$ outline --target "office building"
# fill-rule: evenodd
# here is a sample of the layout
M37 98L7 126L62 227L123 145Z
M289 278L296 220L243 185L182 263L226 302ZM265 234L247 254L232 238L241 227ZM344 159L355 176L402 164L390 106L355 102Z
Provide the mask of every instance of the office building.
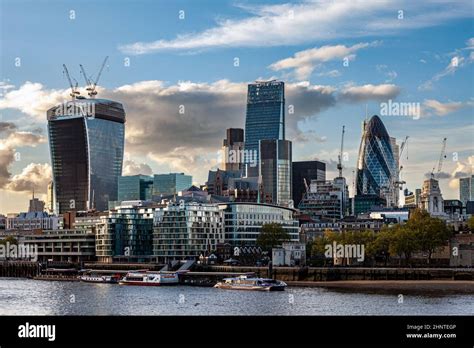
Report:
M171 203L166 207L155 210L155 221L153 237L153 253L158 262L167 262L173 260L196 259L202 256L208 255L217 248L217 244L224 243L224 215L223 208L219 204L211 203L183 202L179 203Z
M153 177L144 175L134 175L132 176L123 176L119 177L118 182L118 192L117 199L120 203L122 201L137 200L152 200L153 181Z
M192 175L186 175L183 173L170 173L168 174L155 174L153 178L153 195L156 196L177 195L179 192L189 188L192 186Z
M337 178L331 181L317 180L311 180L308 192L303 197L298 206L302 213L310 216L313 220L332 219L341 219L346 215L348 207L348 202L346 198L348 197L348 189L343 178Z
M397 197L398 191L398 187L396 187L395 182L398 178L398 170L393 148L394 141L390 139L386 129L381 120L378 116L374 115L368 122L364 121L363 128L363 133L360 145L356 177L356 195L376 195L385 199L388 206L394 206L398 205Z
M369 212L372 210L377 210L386 206L386 202L384 198L379 196L380 195L373 194L369 195L355 195L353 198L353 215L357 216L357 215Z
M33 191L33 196L31 200L29 201L29 205L28 212L43 212L45 209L45 202L40 200L39 199L34 197L34 193Z
M291 163L292 145L290 140L260 140L260 157L261 155L259 170L261 181L263 188L263 192L271 196L273 204L288 206L292 198L291 191Z
M54 215L50 215L47 213L42 211L40 212L23 212L19 214L8 214L6 221L6 230L54 230L59 228L62 218Z
M462 205L466 205L468 201L474 201L474 175L471 175L471 176L459 179L459 183L460 201L464 204Z
M66 107L62 104L47 110L49 142L53 175L55 211L61 213L72 210L83 211L91 209L106 210L109 202L117 199L118 178L122 172L125 124L125 112L121 103L103 99L81 99L70 102Z
M312 180L326 181L326 164L322 162L314 160L316 161L304 161L292 162L292 197L295 207L299 207L298 206L306 191L305 186L305 180L308 186Z
M227 137L223 142L223 147L222 149L223 153L222 164L225 171L242 171L244 168L244 163L245 159L244 152L244 130L239 128L229 128L226 132Z
M225 242L230 244L234 247L256 246L258 237L264 224L276 223L281 225L283 229L287 232L290 238L290 242L299 242L299 222L294 217L295 210L290 208L279 206L246 202L233 202L220 205L224 208L225 214Z
M251 165L259 162L260 158L259 152L260 148L259 142L262 140L285 140L285 102L284 83L280 81L272 81L262 82L258 81L248 85L247 102L245 130L245 146L247 174L248 177L258 176L258 166Z

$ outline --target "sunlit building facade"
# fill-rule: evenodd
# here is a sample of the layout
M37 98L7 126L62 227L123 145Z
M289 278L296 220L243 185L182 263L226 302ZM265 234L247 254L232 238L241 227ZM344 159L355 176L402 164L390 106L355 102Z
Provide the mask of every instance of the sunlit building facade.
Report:
M118 179L122 172L125 124L125 112L121 103L103 99L82 99L53 107L47 111L49 142L53 175L55 211L61 213L68 211L82 211L91 209L106 210L108 206L108 201L116 200Z

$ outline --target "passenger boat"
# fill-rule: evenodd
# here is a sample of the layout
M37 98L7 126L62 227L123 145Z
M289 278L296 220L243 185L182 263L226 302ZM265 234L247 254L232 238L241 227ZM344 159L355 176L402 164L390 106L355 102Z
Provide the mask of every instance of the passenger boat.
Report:
M101 275L91 274L89 275L83 275L79 277L81 281L85 282L94 283L118 283L120 278L119 276L113 275L112 276L106 275Z
M218 282L214 287L223 289L244 290L267 291L283 291L287 285L285 282L277 280L263 278L259 278L249 277L242 275L242 276L230 278L224 278L222 282Z
M123 279L119 281L119 285L134 285L151 286L174 285L179 283L179 278L177 272L161 272L149 273L129 272Z

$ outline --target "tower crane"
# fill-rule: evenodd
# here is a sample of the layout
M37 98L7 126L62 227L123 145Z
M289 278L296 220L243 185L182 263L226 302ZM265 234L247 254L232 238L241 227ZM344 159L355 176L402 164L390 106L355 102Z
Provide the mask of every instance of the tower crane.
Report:
M437 169L436 174L435 172L435 168L434 166L431 173L431 177L435 179L437 179L438 178L442 168L444 158L446 158L446 154L445 154L447 138L443 138L441 151Z
M94 98L97 94L96 88L99 81L104 68L108 59L108 56L106 56L103 62L96 78L94 82L88 77L82 64L80 64L81 72L85 80L87 86L86 89L88 92L89 97Z
M343 170L342 161L343 151L344 137L345 131L345 127L343 124L342 130L341 143L340 152L338 157L338 161L337 168L339 172L339 177L342 177L342 168Z
M71 79L69 72L65 64L63 64L63 68L64 70L63 72L67 77L71 90L70 96L71 96L73 100L81 94L79 93L81 92L77 91L78 84L76 80L76 85L74 86Z

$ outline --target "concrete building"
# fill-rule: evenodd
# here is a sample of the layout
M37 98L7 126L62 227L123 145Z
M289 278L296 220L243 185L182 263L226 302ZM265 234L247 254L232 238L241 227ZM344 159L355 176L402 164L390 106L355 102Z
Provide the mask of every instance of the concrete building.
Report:
M364 231L368 230L376 232L380 231L384 225L384 221L380 219L357 219L353 217L347 217L342 220L325 220L301 224L301 233L305 242L307 242L323 236L325 231L338 232L360 231Z
M8 214L6 221L6 230L55 230L59 228L62 218L54 215L50 215L45 212L30 212L26 213L25 212L18 214Z
M38 261L41 262L51 261L72 262L76 263L95 260L95 237L94 233L89 232L82 230L62 230L56 230L44 231L41 233L24 236L24 245L37 245L38 249Z
M298 206L301 200L306 192L305 187L305 183L310 184L312 180L326 181L326 164L322 162L314 160L316 161L304 161L292 162L292 197L295 207L299 207Z
M304 266L306 263L306 247L305 243L282 243L282 248L272 248L272 266L288 266L292 267L297 266Z
M45 209L45 202L40 200L39 199L34 197L34 193L33 191L33 196L31 200L29 202L29 206L28 211L29 213L36 212L43 212Z
M245 159L244 152L244 130L239 128L229 128L226 132L226 139L224 139L222 148L223 154L222 163L222 167L226 171L237 171L244 172L244 163Z
M438 180L431 178L424 181L421 193L420 198L419 208L423 209L430 213L433 216L444 216L444 206L443 199L439 185Z
M339 180L342 178L336 178L336 179L329 181L312 180L309 187L309 191L305 194L298 207L302 213L307 214L314 220L329 219L342 219L346 214L348 203L348 189L345 180Z

